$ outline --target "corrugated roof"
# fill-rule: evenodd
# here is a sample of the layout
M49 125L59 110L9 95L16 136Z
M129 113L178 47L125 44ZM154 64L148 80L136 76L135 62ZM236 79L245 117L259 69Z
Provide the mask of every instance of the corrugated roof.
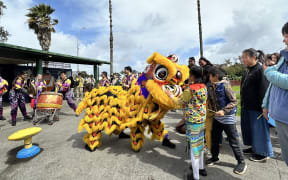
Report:
M28 62L35 62L38 60L48 61L61 62L78 64L97 65L106 64L110 64L110 63L106 61L93 59L74 56L63 54L52 52L35 49L4 43L0 43L0 65L2 63L1 62L7 64L7 61L11 60L11 64L13 64L16 62L23 62L23 64L27 63Z

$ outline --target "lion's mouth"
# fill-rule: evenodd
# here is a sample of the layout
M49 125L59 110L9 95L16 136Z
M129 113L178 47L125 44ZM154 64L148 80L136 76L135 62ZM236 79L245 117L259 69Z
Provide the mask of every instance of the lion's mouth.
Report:
M162 108L156 103L154 103L154 106L149 116L149 120L153 120L157 118L161 113L162 112Z
M165 90L166 92L167 90L171 92L172 93L174 97L176 97L180 96L181 92L181 87L178 85L164 85L163 84L162 89L165 94Z

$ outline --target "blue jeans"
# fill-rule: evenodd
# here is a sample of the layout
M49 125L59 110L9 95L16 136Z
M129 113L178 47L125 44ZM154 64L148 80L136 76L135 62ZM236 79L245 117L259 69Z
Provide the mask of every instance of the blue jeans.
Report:
M282 155L283 158L286 163L287 167L288 165L288 145L287 147L288 141L288 124L283 123L279 121L276 121L276 127L280 142L281 149Z
M251 146L254 153L267 157L273 157L273 153L270 135L270 130L268 122L264 117L262 114L261 118L260 115L263 113L257 111L241 109L241 128L243 140L244 145ZM259 119L256 118L260 117Z

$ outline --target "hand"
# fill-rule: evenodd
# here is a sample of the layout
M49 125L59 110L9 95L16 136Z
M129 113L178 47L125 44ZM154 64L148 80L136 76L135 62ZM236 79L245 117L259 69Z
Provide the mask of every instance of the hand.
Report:
M267 109L263 109L263 115L267 121L268 119L269 121L268 114L268 110Z
M29 94L29 97L33 98L33 95L31 94Z
M217 116L223 117L225 114L226 113L222 110L219 111L215 113Z

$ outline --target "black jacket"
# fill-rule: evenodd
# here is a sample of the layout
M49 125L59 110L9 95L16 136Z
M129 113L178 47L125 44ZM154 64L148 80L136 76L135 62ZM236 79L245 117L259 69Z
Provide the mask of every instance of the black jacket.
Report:
M184 82L184 84L189 84L189 76L188 79L187 78ZM195 66L198 66L196 65L192 66L188 65L189 71L190 73L190 69Z
M210 81L209 77L209 73L210 69L212 66L211 64L206 64L206 65L202 67L203 75L202 80L203 78L203 83L206 84Z
M264 98L266 90L267 90L269 83L264 75L263 67L258 63L254 66L248 68L244 73L242 77L241 84L240 92L241 94L241 108L247 110L253 110L262 112L262 108L261 107L263 98Z

